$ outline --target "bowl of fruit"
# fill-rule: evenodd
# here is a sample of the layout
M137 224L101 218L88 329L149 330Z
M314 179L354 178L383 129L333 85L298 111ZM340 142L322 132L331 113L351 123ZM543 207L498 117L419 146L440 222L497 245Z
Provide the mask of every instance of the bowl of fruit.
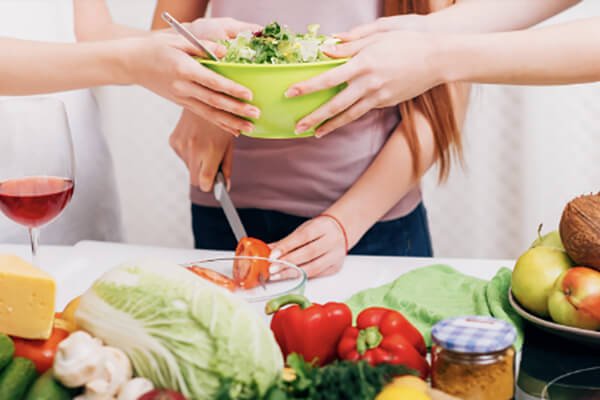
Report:
M196 58L200 63L218 73L250 89L253 94L252 104L262 110L258 119L250 119L254 124L254 132L241 132L250 137L276 139L295 138L313 136L315 127L309 129L301 135L294 135L295 126L298 121L327 102L345 87L345 84L297 97L287 98L284 93L293 84L313 77L345 63L348 59L333 59L321 52L321 46L336 42L336 39L318 34L319 25L310 25L306 34L297 34L274 22L258 32L242 32L235 39L222 41L227 49L226 55L218 61Z
M583 343L600 346L600 230L600 194L579 196L567 204L560 219L559 229L542 236L540 227L538 231L538 238L517 260L513 271L509 293L509 301L516 312L529 322L542 329L557 335Z

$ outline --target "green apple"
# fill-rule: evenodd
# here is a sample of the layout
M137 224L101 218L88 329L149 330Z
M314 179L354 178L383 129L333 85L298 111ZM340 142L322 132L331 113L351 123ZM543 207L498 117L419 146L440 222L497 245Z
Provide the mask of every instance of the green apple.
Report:
M572 262L565 252L553 247L536 247L528 250L519 257L513 270L511 282L513 295L525 309L542 317L549 317L548 300L555 282L560 275L572 266Z
M542 227L541 223L538 228L538 238L532 243L530 248L541 247L553 247L563 251L565 251L560 235L558 230L555 230L546 234L542 236L541 233Z
M584 267L576 267L564 272L556 281L549 299L548 304L549 311L551 316L554 321L560 324L585 329L597 330L600 329L600 272L590 268Z

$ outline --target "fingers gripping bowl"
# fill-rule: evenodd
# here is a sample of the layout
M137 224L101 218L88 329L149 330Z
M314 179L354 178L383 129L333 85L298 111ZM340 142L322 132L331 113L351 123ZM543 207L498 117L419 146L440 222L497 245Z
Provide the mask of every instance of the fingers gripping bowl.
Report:
M260 118L250 119L254 124L254 132L241 132L248 136L260 138L278 139L314 136L314 127L299 135L294 135L295 124L302 118L326 103L344 88L345 84L294 98L286 98L284 94L289 87L295 83L314 77L345 63L347 59L332 59L323 54L320 49L322 45L335 42L332 38L317 34L318 25L309 26L307 34L296 34L274 22L261 31L240 33L234 40L223 42L228 49L227 54L221 62L198 58L200 63L225 77L246 87L252 91L254 99L250 102L261 110Z

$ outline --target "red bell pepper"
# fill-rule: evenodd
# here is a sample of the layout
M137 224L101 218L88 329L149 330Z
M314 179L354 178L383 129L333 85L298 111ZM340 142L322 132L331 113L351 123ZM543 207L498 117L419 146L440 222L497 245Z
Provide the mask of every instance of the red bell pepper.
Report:
M265 310L267 314L275 313L271 322L271 328L285 358L292 353L297 353L303 356L304 360L322 366L336 359L337 345L345 329L352 325L352 313L348 306L342 303L329 302L323 305L312 303L302 295L291 294L280 297L269 302ZM287 304L294 304L293 306L282 309Z
M403 364L410 368L417 370L423 379L427 378L429 371L429 366L425 358L427 349L422 335L398 311L375 307L366 309L359 314L356 327L347 327L338 345L338 355L341 359L354 361L367 360L372 366L382 363L395 364Z
M69 332L55 327L52 332L50 338L46 340L26 339L12 337L15 347L15 352L14 356L24 357L33 361L39 374L42 374L52 367L59 343L69 336Z

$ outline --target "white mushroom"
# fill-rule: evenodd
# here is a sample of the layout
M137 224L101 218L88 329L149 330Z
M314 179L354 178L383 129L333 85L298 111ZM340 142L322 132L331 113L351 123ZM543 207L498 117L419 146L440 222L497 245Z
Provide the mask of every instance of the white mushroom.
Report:
M115 396L101 395L97 395L86 391L84 394L75 397L73 400L115 400Z
M116 396L123 387L132 377L132 369L130 361L124 352L119 349L112 347L103 347L100 351L104 354L103 363L100 372L94 379L86 383L86 393L89 392L98 395Z
M82 331L77 331L61 342L58 347L54 362L53 368L55 377L65 386L70 388L79 387L94 379L100 374L104 359L104 354L101 350L103 347L101 341Z
M118 396L118 400L136 400L144 394L154 389L153 383L149 380L145 378L138 377L133 379L126 383L124 387L121 390Z

